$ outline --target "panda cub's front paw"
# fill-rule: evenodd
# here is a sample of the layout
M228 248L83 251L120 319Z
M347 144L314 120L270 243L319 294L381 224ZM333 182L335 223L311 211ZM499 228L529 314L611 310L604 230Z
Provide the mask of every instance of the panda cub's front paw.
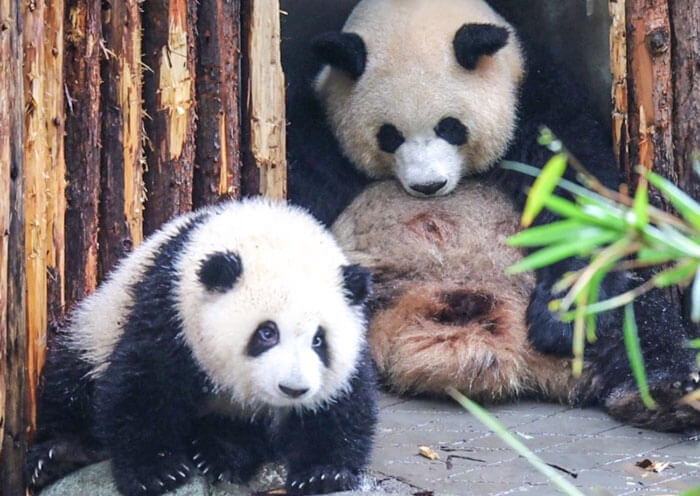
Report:
M529 328L529 339L535 349L543 353L565 356L571 356L573 343L573 327L572 323L560 321L549 309L549 302L555 298L543 284L537 284L527 311L527 321Z
M291 472L287 479L286 489L288 494L300 495L303 494L322 494L356 489L359 485L360 481L360 476L358 471L354 471L344 468L340 468L328 466L320 466L306 470Z
M159 453L145 463L136 464L132 462L125 464L114 463L113 472L118 490L125 496L156 496L172 490L181 485L189 478L192 472L192 467L184 453L180 454L172 453Z

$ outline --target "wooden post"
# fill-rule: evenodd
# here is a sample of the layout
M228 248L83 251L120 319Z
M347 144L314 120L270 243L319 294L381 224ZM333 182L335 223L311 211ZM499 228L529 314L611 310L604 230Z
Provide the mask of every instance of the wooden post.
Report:
M101 4L92 0L67 0L65 24L65 71L66 121L65 152L68 178L66 220L65 231L72 234L66 238L66 303L68 307L93 291L97 282L97 256L98 202L100 186L100 142L101 138L100 89L101 21Z
M141 26L140 9L141 3L136 0L113 0L102 3L102 27L105 46L105 54L102 65L102 144L99 249L99 279L102 280L115 263L141 241L143 233L143 200L145 193L143 184L142 109Z
M193 181L194 207L213 203L222 197L238 198L240 194L240 129L239 108L240 6L238 1L226 0L212 0L200 3L197 18L197 46L198 50L197 67L197 109L196 162Z
M26 333L25 276L24 186L23 182L24 102L23 82L22 27L20 0L0 0L0 48L3 55L0 61L0 158L0 205L5 205L1 219L9 222L8 231L1 231L6 253L0 253L0 260L7 273L7 286L0 284L0 301L5 309L5 324L0 323L0 380L4 379L4 398L0 406L2 425L2 441L0 471L0 494L7 495L23 494L24 488L24 464L27 442L27 394L26 387L27 371L26 367L27 349Z
M279 0L244 0L242 4L243 36L243 102L244 164L243 177L245 194L261 194L276 198L286 198L286 163L285 86L280 57L280 35Z
M144 95L146 111L150 118L146 119L146 130L149 142L146 152L148 170L144 177L148 194L144 219L144 230L147 235L175 215L189 211L192 206L192 182L195 147L195 38L196 0L150 0L143 4L144 48L144 62L148 68L144 79Z

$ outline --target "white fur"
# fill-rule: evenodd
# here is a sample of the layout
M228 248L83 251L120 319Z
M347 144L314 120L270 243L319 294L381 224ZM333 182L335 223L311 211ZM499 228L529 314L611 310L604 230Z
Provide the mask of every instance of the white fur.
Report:
M331 125L345 153L356 166L373 178L397 177L409 193L415 194L407 185L448 180L448 184L436 193L442 195L452 191L462 176L486 170L504 154L513 135L516 118L518 87L523 75L524 59L516 35L511 26L482 0L363 0L354 8L342 31L357 33L363 40L368 51L365 73L356 81L337 69L324 67L316 81L316 90L326 108ZM507 28L510 32L509 44L492 56L482 58L475 70L467 70L456 61L452 42L458 29L466 23L490 23ZM458 147L447 144L436 145L434 127L445 117L456 117L469 129L468 143ZM395 125L407 140L393 155L379 150L376 136L380 126L388 123Z

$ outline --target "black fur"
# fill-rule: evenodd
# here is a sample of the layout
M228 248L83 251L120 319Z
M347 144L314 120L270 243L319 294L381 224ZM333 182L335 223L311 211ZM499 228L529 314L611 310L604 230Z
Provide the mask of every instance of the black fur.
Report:
M342 267L343 277L346 294L350 303L356 305L364 303L371 291L371 272L366 268L356 264Z
M319 473L330 470L357 475L368 461L376 418L373 368L364 353L347 396L319 408L316 412L292 413L280 424L262 413L249 422L213 415L197 418L213 388L207 377L199 367L185 341L180 338L182 323L177 308L175 288L179 275L175 264L194 227L207 217L200 215L181 228L179 232L162 246L139 282L132 287L133 302L121 337L111 355L105 372L95 377L85 376L91 367L82 360L78 350L71 350L64 338L55 353L50 353L45 371L40 414L41 443L32 448L27 471L33 478L33 489L41 487L90 461L111 457L115 481L120 493L129 496L157 495L180 486L197 468L208 477L246 483L263 462L281 459L290 464L290 486L302 469ZM325 481L329 491L353 487L357 479L341 478ZM63 455L71 436L78 437L72 445L82 448L70 457ZM296 491L306 493L314 484ZM276 443L294 441L282 447ZM94 453L83 448L95 446Z
M621 331L622 318L619 312L611 312L598 317L598 341L586 348L594 378L589 388L576 399L581 402L607 405L609 411L624 422L664 430L681 429L691 426L700 426L700 415L676 404L689 380L694 380L696 367L692 351L683 348L685 341L695 335L678 315L672 315L667 302L659 290L645 296L635 305L642 348L650 374L650 385L662 404L657 412L647 410L638 400L638 392L632 377ZM542 167L552 154L536 142L542 125L550 127L576 157L606 186L616 189L622 181L613 154L609 130L592 116L585 91L546 48L525 42L527 74L521 88L516 135L504 158ZM291 124L289 129L290 201L304 206L325 223L331 224L369 181L343 156L323 116L323 110L309 88L303 90L303 81L294 81L294 75L289 73L295 91L288 94ZM573 331L572 325L558 320L549 311L548 304L554 297L550 288L563 274L581 267L582 260L570 259L536 271L537 285L527 313L531 342L542 352L571 355ZM468 69L475 67L479 55L494 53L508 40L507 30L464 26L455 38L455 48L462 64ZM521 209L524 204L527 190L533 178L517 173L498 169L481 176L484 181L496 184L512 197ZM616 273L603 280L600 298L618 294L635 285L633 273ZM544 211L536 220L537 225L557 220L554 215ZM574 174L569 170L566 178L576 181Z
M329 32L320 35L313 40L312 47L316 55L319 59L332 66L344 71L351 77L356 80L364 73L367 55L365 45L361 37L354 33L334 32Z
M464 24L457 32L454 38L453 43L456 57L459 63L468 70L474 70L477 66L480 59L484 56L491 56L507 45L509 37L509 33L507 29L503 27L490 24Z
M453 117L447 117L440 120L434 130L437 136L443 139L449 143L456 146L464 145L467 141L468 135L468 131L465 125L460 120Z
M208 290L218 292L225 292L231 289L239 278L242 273L242 264L239 256L234 253L227 252L225 253L216 253L209 256L202 264L198 272L198 276L200 281Z
M383 124L380 128L377 134L377 141L380 149L387 153L393 154L403 143L405 139L400 131L392 124Z

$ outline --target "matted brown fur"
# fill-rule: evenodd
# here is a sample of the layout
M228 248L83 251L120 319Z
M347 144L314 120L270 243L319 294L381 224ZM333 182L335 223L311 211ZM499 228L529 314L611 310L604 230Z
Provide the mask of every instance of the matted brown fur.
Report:
M350 259L371 268L375 274L375 293L370 305L371 315L369 342L380 373L391 387L400 392L441 394L446 386L453 386L474 397L493 400L528 394L563 400L570 399L577 381L571 376L570 360L543 355L534 350L527 339L526 312L535 277L529 273L509 277L504 270L522 258L522 252L505 244L506 238L519 230L519 215L500 191L483 183L469 182L459 186L451 195L427 200L409 197L395 181L373 183L346 209L333 226L334 234Z

